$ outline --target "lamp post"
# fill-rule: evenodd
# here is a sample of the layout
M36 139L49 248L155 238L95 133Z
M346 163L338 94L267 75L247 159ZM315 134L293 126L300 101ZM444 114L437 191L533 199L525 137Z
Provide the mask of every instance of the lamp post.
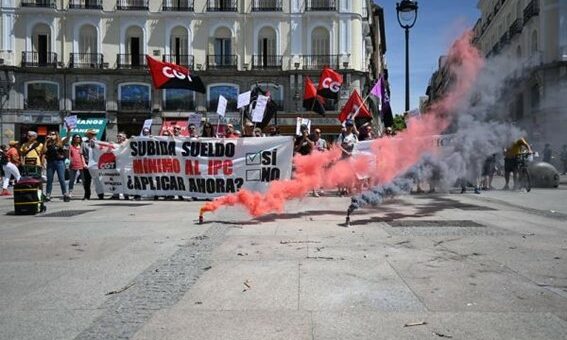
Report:
M403 0L396 4L397 17L399 25L405 30L405 47L406 51L405 66L405 110L407 113L410 109L410 105L409 74L409 31L414 25L416 21L417 17L418 6L417 1Z

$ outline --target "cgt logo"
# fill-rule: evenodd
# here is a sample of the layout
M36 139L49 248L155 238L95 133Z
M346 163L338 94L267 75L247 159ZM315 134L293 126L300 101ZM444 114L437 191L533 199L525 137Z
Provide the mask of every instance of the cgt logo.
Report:
M328 77L323 80L322 85L323 88L327 88L331 90L332 92L337 93L339 92L341 84L338 82Z
M101 169L105 169L107 170L112 169L116 169L116 156L111 152L107 152L100 155L98 162L98 168Z
M191 77L187 74L187 75L180 72L174 69L169 66L166 66L162 68L162 74L166 77L171 79L176 78L183 80L187 79L190 83L192 81Z

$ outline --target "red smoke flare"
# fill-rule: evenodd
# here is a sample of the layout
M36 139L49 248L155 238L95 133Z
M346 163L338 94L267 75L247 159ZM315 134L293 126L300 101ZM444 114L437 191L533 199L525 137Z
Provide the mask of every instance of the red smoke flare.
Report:
M372 151L376 158L373 163L371 157L357 157L351 160L340 160L341 152L337 147L328 152L316 152L307 156L294 156L295 172L292 179L271 182L267 192L263 194L242 189L237 193L221 197L203 205L200 214L214 211L223 206L243 205L254 218L272 212L279 213L283 212L285 202L291 199L298 199L303 197L315 188L331 189L340 186L353 186L361 176L370 178L373 184L388 182L417 163L424 153L437 151L437 146L430 137L442 133L450 123L452 114L466 99L484 62L478 51L470 43L473 32L467 32L455 42L448 54L447 64L453 76L452 90L442 99L434 104L418 119L410 119L406 129L393 138L379 138L372 143Z

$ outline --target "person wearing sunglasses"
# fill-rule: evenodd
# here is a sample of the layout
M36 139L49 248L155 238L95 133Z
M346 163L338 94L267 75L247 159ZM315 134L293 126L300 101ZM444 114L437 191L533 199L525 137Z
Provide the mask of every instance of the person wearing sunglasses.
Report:
M70 130L68 127L66 136L62 140L57 131L51 131L49 133L42 151L43 166L46 168L47 181L46 188L46 201L50 201L51 198L54 176L56 172L63 196L65 202L70 202L70 198L65 181L65 164L66 154L65 145L69 139L70 134Z

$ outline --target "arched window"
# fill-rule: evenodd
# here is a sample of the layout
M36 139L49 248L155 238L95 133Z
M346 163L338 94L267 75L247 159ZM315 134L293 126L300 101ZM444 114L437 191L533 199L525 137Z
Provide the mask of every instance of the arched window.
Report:
M59 110L59 84L53 82L39 81L25 83L25 109L32 109L56 111Z
M163 92L164 100L163 111L185 111L194 110L195 106L194 100L195 96L194 92L190 90L182 89L165 89Z
M258 83L258 85L261 89L265 91L268 90L272 99L278 106L278 110L282 111L284 110L283 105L284 107L284 99L283 86L278 84L270 83ZM252 87L251 85L251 90L255 88L254 84Z
M103 111L106 109L105 94L105 88L104 84L98 83L75 83L73 86L73 110L88 111Z
M273 28L269 27L263 27L258 34L258 40L257 44L258 54L254 61L254 66L267 67L276 67L281 66L281 59L277 55L277 33Z
M208 111L216 112L218 104L218 99L220 95L226 98L228 102L227 105L227 111L236 111L237 102L237 98L239 93L239 89L238 85L232 84L214 84L209 86L207 93L208 97Z
M150 85L142 83L125 83L119 85L118 89L119 99L119 110L133 110L148 111L150 108Z
M145 59L143 53L143 32L141 28L137 26L132 26L127 29L126 34L126 39L125 43L126 49L126 53L123 62L124 66L129 66L135 68L145 64Z
M190 67L191 69L193 66L193 60L189 58L189 41L187 29L181 26L177 26L171 31L170 42L170 55L166 57L168 61L181 65Z
M86 67L93 66L98 66L102 63L102 59L98 55L98 42L97 31L95 27L91 25L85 25L81 27L79 32L78 47L78 55L74 57L72 62L74 66Z
M34 27L32 35L32 60L26 60L26 62L31 62L40 66L45 66L56 63L56 60L54 56L51 52L51 31L49 26L45 24L39 24Z
M306 60L304 63L308 68L313 69L317 69L321 68L326 65L333 66L331 62L330 49L330 35L328 30L321 27L319 27L313 30L311 38L311 49L312 53L311 60Z
M221 27L216 30L213 40L213 57L209 61L209 66L218 67L236 67L236 56L233 55L232 48L232 35L230 30L225 27Z

